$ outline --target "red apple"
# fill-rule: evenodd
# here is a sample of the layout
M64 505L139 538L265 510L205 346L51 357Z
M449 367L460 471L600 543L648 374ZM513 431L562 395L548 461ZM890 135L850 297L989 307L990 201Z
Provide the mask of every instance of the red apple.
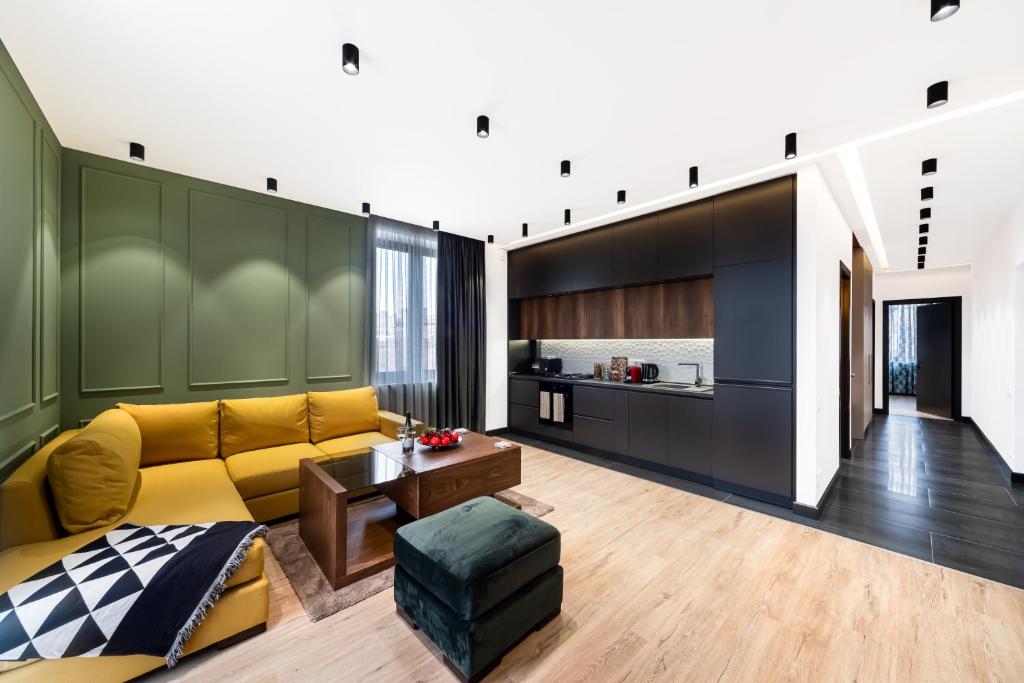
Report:
M437 436L433 436L430 440L430 445L435 446L439 446L441 443L441 439Z
M449 446L451 442L450 441L449 437L445 436L440 438L440 445L443 446Z

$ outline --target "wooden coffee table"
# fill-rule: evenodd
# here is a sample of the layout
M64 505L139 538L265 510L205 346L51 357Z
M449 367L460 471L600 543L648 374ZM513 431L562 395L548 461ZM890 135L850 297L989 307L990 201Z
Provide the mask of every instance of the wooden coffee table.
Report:
M409 521L433 514L479 496L490 496L521 483L521 450L517 444L502 450L494 446L498 439L467 431L458 448L435 451L417 444L413 453L403 455L399 441L348 455L299 460L299 534L334 590L394 565L393 538L398 527ZM350 495L372 493L374 489L382 494L350 504Z

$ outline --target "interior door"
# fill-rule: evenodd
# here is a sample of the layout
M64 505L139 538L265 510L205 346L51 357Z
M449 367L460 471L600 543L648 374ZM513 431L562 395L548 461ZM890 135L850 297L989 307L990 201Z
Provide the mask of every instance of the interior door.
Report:
M949 303L935 303L917 307L917 411L945 417L952 417L952 311Z
M851 319L851 275L846 269L841 267L840 278L840 339L839 406L840 458L847 459L851 457L851 417L852 411L851 392L852 386L850 335Z

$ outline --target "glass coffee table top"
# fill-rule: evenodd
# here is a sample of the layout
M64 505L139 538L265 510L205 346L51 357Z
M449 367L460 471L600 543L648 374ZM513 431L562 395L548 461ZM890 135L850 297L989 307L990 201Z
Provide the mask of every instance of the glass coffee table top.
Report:
M387 483L411 474L411 470L400 462L381 451L370 448L354 454L348 454L341 456L330 456L316 460L316 464L329 476L340 484L347 490L352 491L370 486Z

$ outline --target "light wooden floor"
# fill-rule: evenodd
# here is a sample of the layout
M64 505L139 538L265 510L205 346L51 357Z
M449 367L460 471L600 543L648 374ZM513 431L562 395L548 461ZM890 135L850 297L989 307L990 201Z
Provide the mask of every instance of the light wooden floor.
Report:
M781 520L524 446L522 492L556 506L546 518L562 531L565 599L561 616L514 649L487 681L728 680L883 681L1024 680L1024 591ZM343 681L453 681L432 648L395 616L391 589L316 624L309 622L280 568L268 552L267 570L271 580L271 614L268 632L225 651L187 661L157 678L170 680Z

